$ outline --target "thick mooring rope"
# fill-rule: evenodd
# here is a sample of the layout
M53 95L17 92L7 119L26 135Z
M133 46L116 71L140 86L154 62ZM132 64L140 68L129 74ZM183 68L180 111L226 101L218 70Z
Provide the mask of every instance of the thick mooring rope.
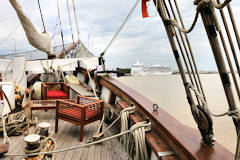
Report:
M139 160L147 160L149 159L146 146L145 136L145 132L150 131L151 129L151 123L149 122L139 122L132 126L131 128L124 131L121 131L121 133L96 141L91 142L89 143L85 143L81 145L63 149L55 150L47 152L43 152L27 154L4 154L4 156L34 156L39 155L50 154L68 151L77 149L104 142L112 139L118 137L126 136L127 137L125 145L126 145L127 153L128 151L129 155L134 157L134 159ZM121 118L121 121L128 121L129 119L129 114L134 112L135 106L131 106L121 111L120 115L118 117L103 133L104 133L114 124L115 124L118 119ZM137 153L134 155L135 151Z
M104 142L108 140L112 140L111 139L119 137L126 134L133 133L133 131L139 128L142 128L143 127L145 131L149 131L149 129L151 125L151 123L141 122L140 122L141 124L138 123L134 125L130 128L131 129L124 132L114 135L110 137L105 138L100 140L89 143L85 143L81 145L67 148L65 149L60 149L52 151L47 152L43 152L28 154L4 154L4 156L34 156L44 154L49 154L63 152L77 149L85 147L96 144Z

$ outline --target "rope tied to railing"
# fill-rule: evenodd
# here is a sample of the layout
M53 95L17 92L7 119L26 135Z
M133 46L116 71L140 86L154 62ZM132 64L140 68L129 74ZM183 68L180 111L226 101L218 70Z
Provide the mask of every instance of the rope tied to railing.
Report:
M123 109L120 113L119 117L121 118L121 130L119 131L123 132L128 130L129 126L128 121L129 123L129 116L130 114L135 112L135 107L133 104L127 108ZM127 140L128 142L128 135L124 135L120 137L120 142L122 146L122 148L123 148L127 151L128 151L127 142L128 144Z
M145 137L145 132L147 132L151 130L151 124L149 121L148 123L144 122L140 122L134 125L130 128L131 133L128 137L128 141L127 148L128 154L133 157L134 157L134 160L147 160L149 159L146 142ZM135 157L134 154L134 150L135 152Z
M106 131L107 131L122 117L126 117L125 115L129 116L130 113L134 113L135 111L135 107L136 106L132 105L126 108L121 111L116 119L106 128L103 132L99 133L100 129L98 129L97 133L92 137L98 137L96 138L100 137L106 133ZM123 129L122 128L123 127L121 122L121 133L122 132L128 130L128 127L127 129ZM125 126L129 126L128 125L124 125L124 126L124 128L126 128ZM100 125L99 128L101 127Z

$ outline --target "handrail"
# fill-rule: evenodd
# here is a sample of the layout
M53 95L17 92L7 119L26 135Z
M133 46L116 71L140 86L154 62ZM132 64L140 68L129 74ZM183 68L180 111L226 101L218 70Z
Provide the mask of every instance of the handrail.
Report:
M203 160L222 159L234 159L234 154L232 153L220 144L216 142L213 147L205 145L202 141L201 136L198 131L192 128L188 127L184 125L178 121L163 109L159 108L158 114L154 114L152 108L153 104L150 100L133 89L128 87L117 80L107 76L105 77L101 77L99 84L107 88L117 96L129 103L133 102L136 106L138 111L145 117L149 117L154 127L158 132L158 133L165 141L178 155L182 159L188 159L195 160L199 159Z

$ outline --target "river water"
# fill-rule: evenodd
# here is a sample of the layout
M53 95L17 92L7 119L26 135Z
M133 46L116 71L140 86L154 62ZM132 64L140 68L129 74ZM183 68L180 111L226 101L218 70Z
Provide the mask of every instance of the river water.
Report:
M156 103L163 109L173 116L178 120L184 124L193 128L198 128L192 117L189 105L187 101L185 92L180 75L163 75L161 76L129 76L116 78L121 82L134 89L151 100L152 102ZM209 107L213 113L222 113L228 111L228 106L222 85L218 74L204 74L200 75L203 85L204 90L206 95ZM217 141L233 152L235 152L236 142L236 132L231 118L227 116L213 119L214 123L214 133ZM235 94L235 99L239 107L239 101Z

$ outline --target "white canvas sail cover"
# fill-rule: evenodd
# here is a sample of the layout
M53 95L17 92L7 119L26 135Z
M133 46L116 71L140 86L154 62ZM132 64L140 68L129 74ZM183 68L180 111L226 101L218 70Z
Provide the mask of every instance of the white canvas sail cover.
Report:
M52 55L53 53L52 47L51 44L51 40L50 36L48 32L44 32L40 34L34 26L31 21L24 13L21 6L20 5L16 0L9 0L11 4L15 10L18 16L30 44L41 51L42 51L48 54L48 55Z
M22 88L26 88L27 87L26 72L25 74L26 69L26 65L25 56L23 55L13 56L13 60L9 60L1 59L0 62L0 73L2 74L2 78L4 82L13 82L18 86Z
M0 82L0 84L2 87L2 89L8 98L9 101L12 108L13 109L15 109L15 100L14 87L14 83L10 82ZM9 113L10 113L11 109L10 111L10 106L8 104L6 99L4 97L3 104L4 104L3 107L0 103L0 116L4 115L2 116L4 116ZM1 103L1 99L0 101Z
M2 78L3 81L11 81L12 79L13 68L12 67L12 60L4 59L0 59L0 71Z
M45 73L43 67L48 69L51 66L54 70L58 70L58 69L60 66L61 70L65 72L72 71L76 70L76 67L78 67L78 62L80 63L80 67L90 70L90 71L96 69L98 65L98 57L91 57L89 58L80 58L62 59L44 60L27 61L26 66L26 71L27 71L32 74Z

